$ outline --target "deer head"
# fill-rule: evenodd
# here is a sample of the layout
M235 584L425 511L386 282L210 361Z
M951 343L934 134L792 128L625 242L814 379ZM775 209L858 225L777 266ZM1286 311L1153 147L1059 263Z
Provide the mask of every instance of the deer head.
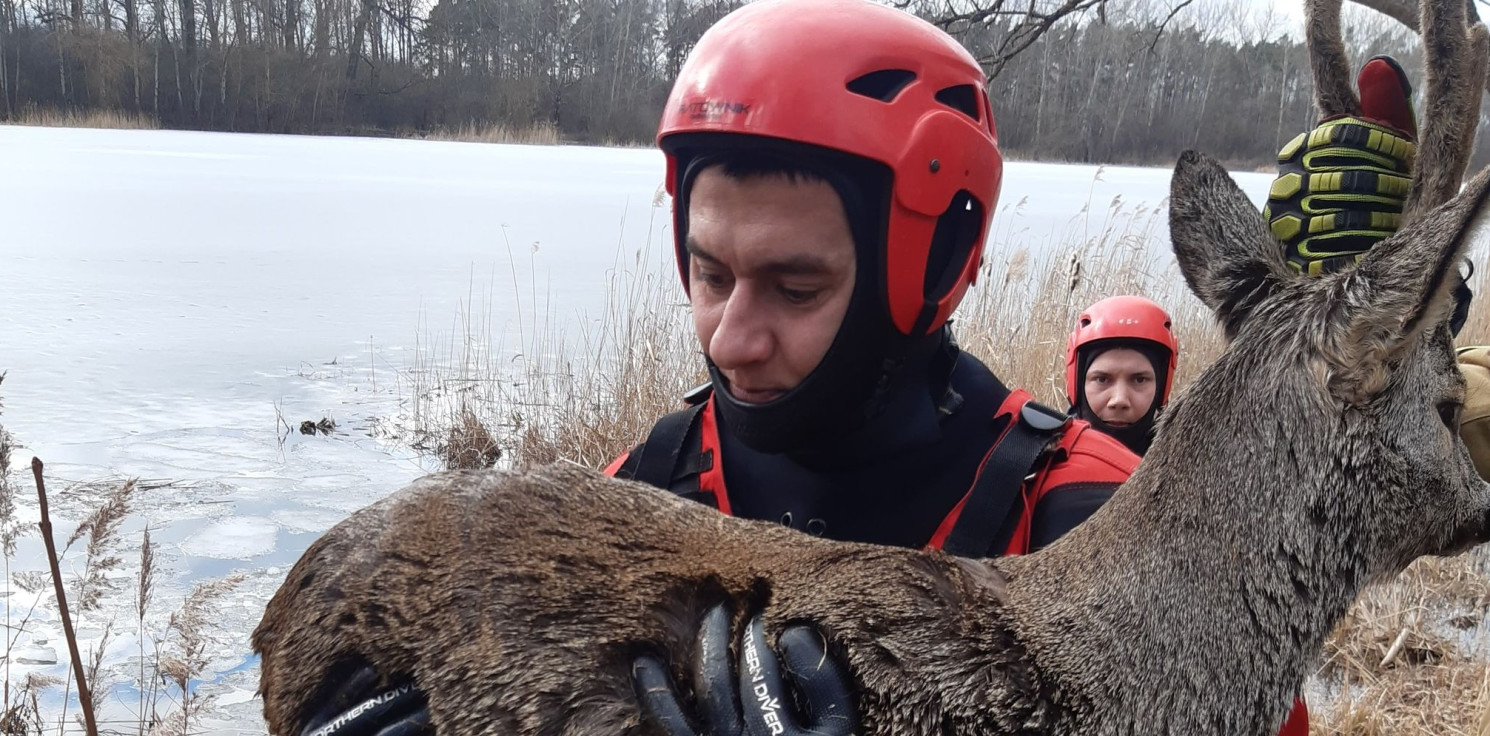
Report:
M1458 263L1485 202L1490 174L1482 174L1458 197L1430 211L1378 246L1353 271L1312 279L1289 271L1257 210L1217 163L1188 152L1175 168L1170 231L1185 280L1222 322L1231 344L1226 356L1175 403L1201 403L1191 412L1174 406L1160 433L1185 435L1199 428L1173 426L1234 412L1259 416L1271 437L1247 437L1246 442L1292 445L1285 454L1295 465L1278 469L1297 483L1271 486L1285 491L1278 497L1254 501L1293 508L1293 516L1346 532L1363 556L1356 571L1370 579L1397 572L1418 555L1455 551L1486 538L1490 488L1480 479L1457 432L1458 414L1464 398L1464 380L1456 368L1448 326Z
M1462 259L1484 205L1490 174L1483 174L1457 195L1473 142L1490 38L1461 0L1428 1L1421 9L1428 82L1423 129L1402 231L1375 246L1355 270L1316 279L1285 269L1278 245L1253 206L1219 165L1194 152L1183 155L1173 176L1170 226L1176 255L1189 286L1217 316L1231 344L1219 367L1182 399L1188 402L1222 402L1197 412L1172 411L1173 424L1229 408L1266 417L1269 437L1249 438L1254 443L1282 443L1293 467L1280 469L1299 492L1260 501L1289 508L1299 519L1338 524L1361 557L1352 571L1372 579L1396 572L1420 554L1452 552L1486 539L1490 489L1477 475L1456 430L1465 387L1455 364L1447 322ZM1308 33L1316 80L1316 100L1323 116L1359 113L1339 35L1340 0L1309 0Z

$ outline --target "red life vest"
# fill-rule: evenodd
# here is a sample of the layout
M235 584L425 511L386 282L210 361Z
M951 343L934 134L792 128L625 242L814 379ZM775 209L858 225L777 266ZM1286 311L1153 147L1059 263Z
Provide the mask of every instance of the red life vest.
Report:
M1138 458L1114 439L1094 430L1085 421L1061 419L1062 432L1051 433L1050 442L1033 462L1017 469L1023 479L1010 510L1018 507L1019 521L1002 554L1023 554L1029 552L1034 509L1047 494L1065 487L1085 487L1121 484L1137 465ZM994 417L1004 428L997 442L987 450L975 481L956 506L951 509L933 536L926 544L927 548L943 549L964 515L990 468L998 466L1001 448L1007 446L1023 410L1032 404L1030 394L1022 389L1010 391ZM703 405L696 407L702 456L709 458L697 474L698 492L705 498L712 497L713 505L725 514L733 513L720 454L721 449L712 396ZM632 456L628 451L605 468L606 475L615 475ZM998 514L984 530L990 541L1003 521L1003 514ZM1009 471L993 470L1001 475Z

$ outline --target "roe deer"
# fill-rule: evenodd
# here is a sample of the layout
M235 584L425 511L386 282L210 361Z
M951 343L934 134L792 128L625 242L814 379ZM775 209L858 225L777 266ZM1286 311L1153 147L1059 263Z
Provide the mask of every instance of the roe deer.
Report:
M1186 152L1174 170L1170 219L1174 250L1187 283L1224 326L1229 349L1172 402L1146 460L1103 508L1061 540L1029 557L976 561L925 551L826 541L767 523L740 520L651 488L561 464L528 472L455 472L432 475L352 516L311 545L269 604L255 635L267 723L273 734L298 734L328 679L350 661L366 661L383 674L412 677L428 695L432 721L441 734L609 736L652 733L631 685L630 663L643 650L667 654L682 682L698 622L713 603L731 600L737 617L763 610L769 632L796 621L815 622L853 674L865 735L990 734L1274 736L1329 631L1366 584L1394 575L1419 555L1453 553L1490 537L1490 486L1480 480L1455 429L1464 391L1446 323L1458 263L1490 186L1484 173L1457 196L1485 74L1486 28L1469 22L1463 0L1429 0L1423 6L1429 105L1407 226L1374 249L1355 270L1310 280L1290 272L1259 213L1215 161ZM1343 61L1316 64L1325 111L1350 108ZM1311 24L1338 37L1338 0L1310 0Z

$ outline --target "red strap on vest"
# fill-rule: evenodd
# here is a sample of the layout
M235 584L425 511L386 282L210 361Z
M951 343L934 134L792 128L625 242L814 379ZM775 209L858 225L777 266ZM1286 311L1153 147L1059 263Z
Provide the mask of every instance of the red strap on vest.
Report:
M715 414L714 396L711 394L701 414L701 452L712 453L714 461L709 469L702 472L698 480L700 491L713 493L718 510L727 515L732 515L731 506L727 491L723 470L723 463Z
M733 515L723 468L714 399L711 395L700 415L700 451L713 456L714 462L698 476L698 487L701 492L713 494L718 510L727 515ZM1049 462L1035 469L1034 481L1024 483L1021 516L1005 554L1022 554L1028 551L1029 529L1032 519L1032 509L1039 499L1030 494L1043 487L1043 480L1049 469ZM1018 412L1034 397L1023 389L1014 389L1004 400L995 414L994 421L1004 421L1004 428L996 442L987 450L979 467L980 475L998 446L1018 419ZM976 484L976 480L942 522L928 544L928 548L940 549L955 526ZM628 456L622 456L608 466L605 472L612 475L625 461Z
M614 477L619 470L629 458L632 452L627 451L615 459L607 466L602 470L603 474L609 477Z
M1004 421L1004 428L996 442L989 448L979 466L979 476L983 471L990 458L1018 419L1017 413L1033 397L1024 389L1015 389L1009 393L995 414L995 421ZM941 549L954 528L977 484L975 478L974 482L940 525L926 546L932 549ZM1030 516L1026 513L1013 537L1015 540L1028 538L1027 527ZM1029 487L1026 483L1026 495Z

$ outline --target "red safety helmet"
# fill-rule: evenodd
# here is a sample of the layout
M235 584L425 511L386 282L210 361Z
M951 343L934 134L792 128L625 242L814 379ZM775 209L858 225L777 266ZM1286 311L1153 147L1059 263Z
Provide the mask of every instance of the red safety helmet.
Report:
M1156 406L1162 406L1167 402L1177 366L1178 342L1173 332L1171 319L1165 310L1153 301L1139 296L1124 295L1106 298L1092 305L1080 314L1076 327L1069 338L1066 353L1066 389L1068 398L1075 403L1077 395L1078 354L1083 347L1093 342L1112 339L1145 341L1157 344L1167 350L1169 358L1162 391L1156 398Z
M884 246L885 301L894 326L905 335L927 335L943 325L975 279L1001 183L1002 164L983 71L974 58L948 34L912 14L864 0L759 0L731 12L703 34L681 69L662 116L656 143L667 154L667 190L678 202L679 148L697 133L741 135L740 145L749 146L753 137L818 146L875 161L889 168L894 178ZM956 252L954 262L933 266L939 273L927 274L937 220L953 206L981 210L981 221L967 253ZM688 284L687 254L676 231L675 245L685 290Z

